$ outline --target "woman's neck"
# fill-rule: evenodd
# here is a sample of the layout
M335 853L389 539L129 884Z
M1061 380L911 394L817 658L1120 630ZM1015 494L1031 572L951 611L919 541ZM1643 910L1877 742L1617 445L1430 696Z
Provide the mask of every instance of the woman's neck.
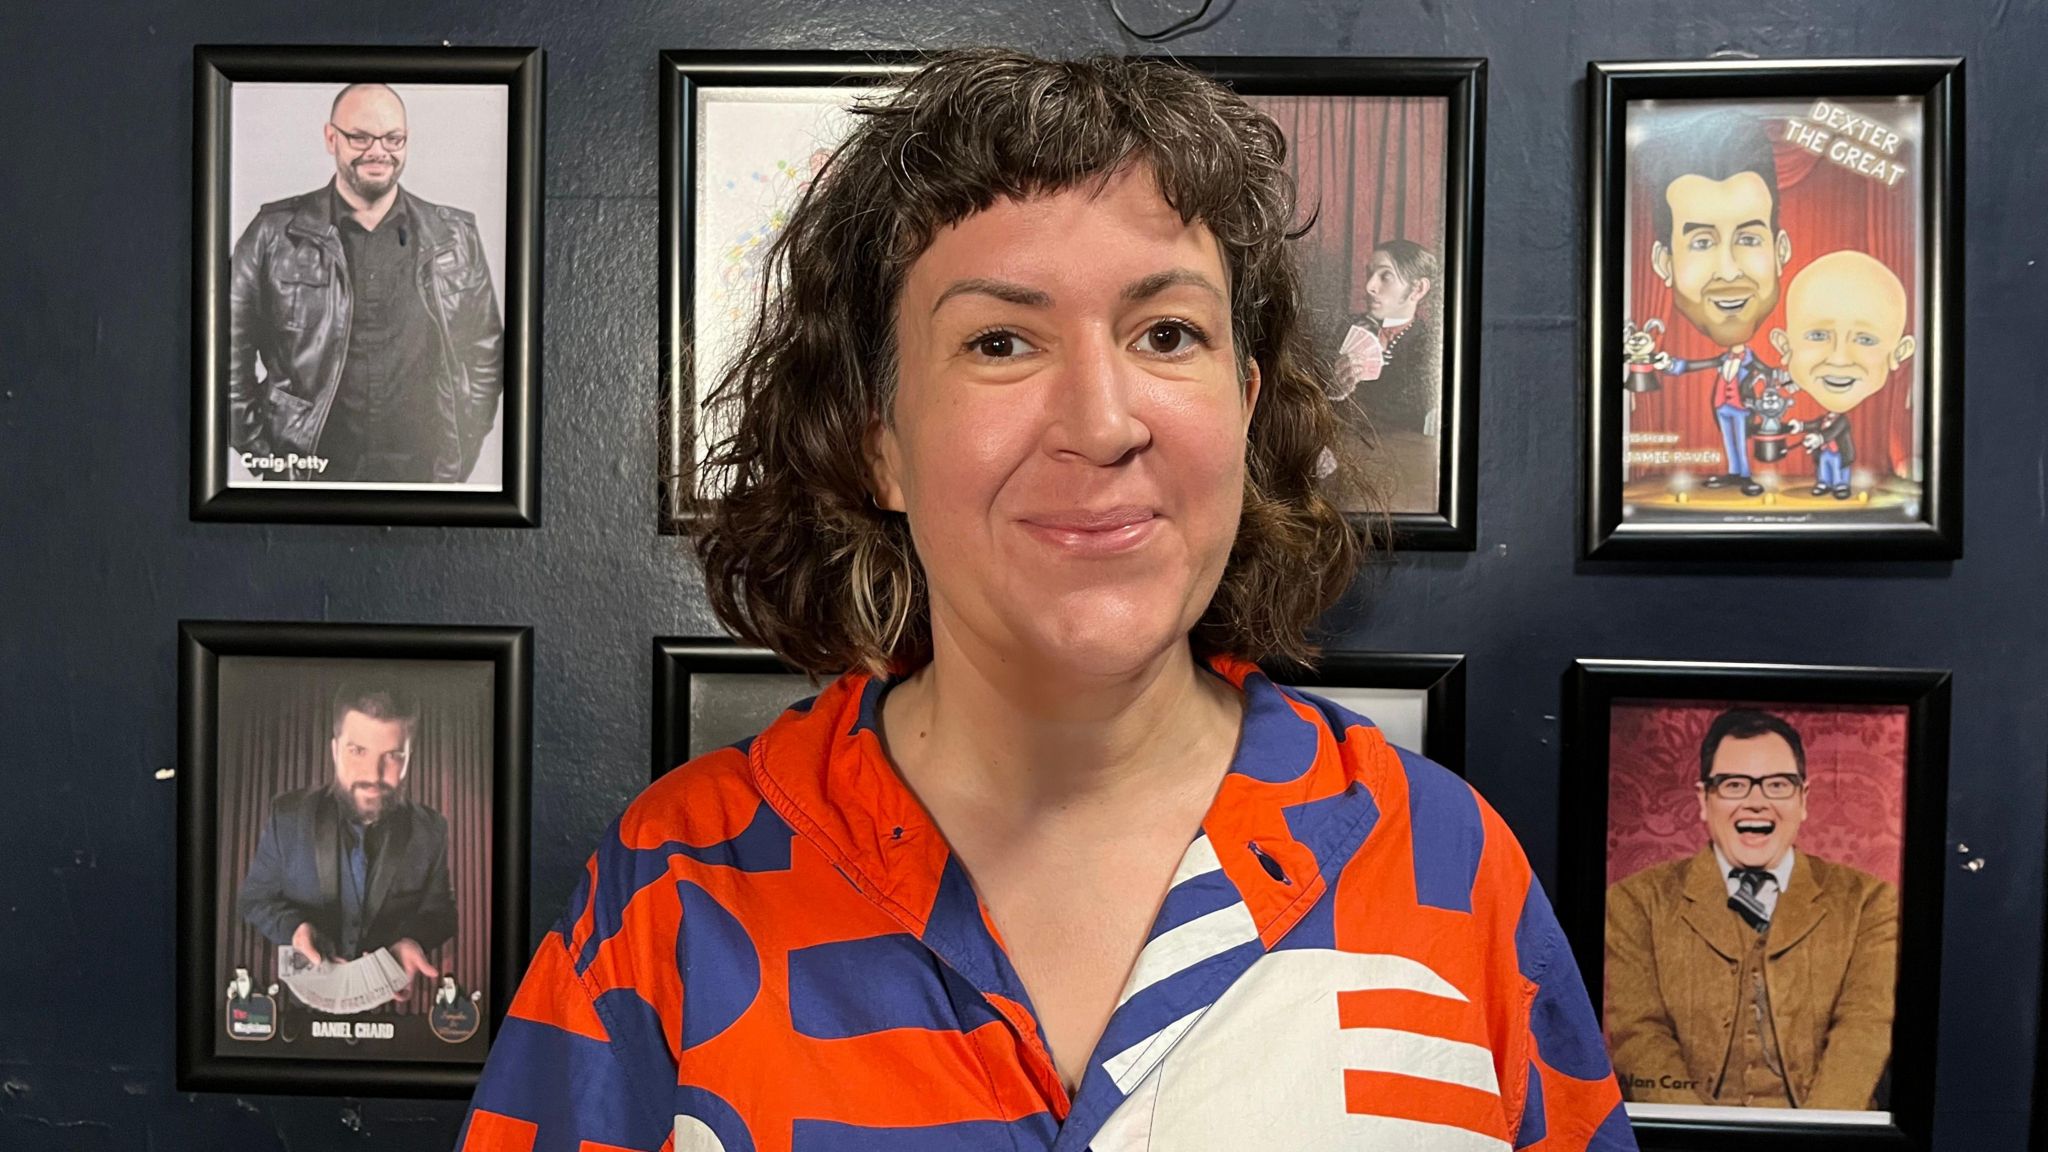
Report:
M995 818L1031 821L1119 817L1133 801L1190 787L1212 793L1234 749L1242 714L1242 694L1198 664L1184 641L1130 671L1099 675L1037 665L952 643L936 628L933 661L890 691L883 705L883 729L888 752L909 785L929 806L967 807Z

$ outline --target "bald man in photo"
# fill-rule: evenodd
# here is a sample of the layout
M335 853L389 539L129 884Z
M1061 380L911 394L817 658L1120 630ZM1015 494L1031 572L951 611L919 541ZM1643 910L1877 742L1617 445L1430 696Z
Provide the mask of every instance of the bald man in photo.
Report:
M1915 351L1915 339L1907 333L1908 297L1903 283L1885 264L1864 253L1846 250L1822 255L1797 274L1786 293L1786 328L1774 330L1769 338L1783 359L1783 374L1827 410L1818 420L1790 425L1816 462L1816 480L1811 494L1845 500L1851 497L1850 469L1856 458L1849 413L1885 387L1890 377Z
M496 415L502 388L502 324L474 214L421 199L400 183L410 155L432 142L412 138L401 96L383 84L358 83L337 91L319 133L335 170L332 179L313 191L264 205L236 243L232 256L230 340L231 444L258 478L336 483L447 484L469 480Z

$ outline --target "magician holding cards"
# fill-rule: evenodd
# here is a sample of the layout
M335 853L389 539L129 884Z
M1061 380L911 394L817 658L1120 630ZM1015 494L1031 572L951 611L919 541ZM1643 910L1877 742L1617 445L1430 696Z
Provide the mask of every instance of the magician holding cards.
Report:
M311 964L350 960L382 948L403 968L408 978L439 979L440 972L427 955L454 936L456 910L447 862L447 822L439 812L400 797L419 711L407 696L390 688L345 684L334 699L330 748L333 781L275 796L237 900L237 913L275 945L290 947Z

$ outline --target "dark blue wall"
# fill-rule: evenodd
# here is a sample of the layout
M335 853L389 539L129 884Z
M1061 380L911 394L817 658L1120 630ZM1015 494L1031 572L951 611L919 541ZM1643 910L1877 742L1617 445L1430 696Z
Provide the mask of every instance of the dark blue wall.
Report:
M656 49L944 46L994 40L1057 54L1128 48L1103 3L759 0L621 4L415 0L315 6L258 0L8 4L0 23L0 802L0 1149L445 1149L460 1123L458 1103L180 1095L172 1086L173 781L157 775L175 762L175 622L182 617L533 624L536 628L533 873L535 928L551 922L601 829L646 779L650 636L716 633L693 565L656 523ZM1938 1093L1941 1148L2023 1148L2039 974L2048 684L2048 415L2041 356L2048 153L2041 130L2048 34L2038 0L1728 0L1711 6L1655 0L1220 0L1222 15L1175 49L1191 53L1479 55L1492 58L1485 253L1480 551L1404 557L1364 588L1371 606L1348 625L1352 645L1470 653L1470 776L1513 823L1545 878L1556 875L1559 675L1574 656L1932 665L1956 670L1949 831L1989 865L1948 875ZM1700 56L1726 49L1765 55L1957 54L1967 56L1967 558L1951 565L1733 571L1583 570L1575 563L1584 64L1590 59ZM537 531L202 525L187 520L191 47L195 42L541 45L548 51L542 528ZM1164 12L1153 0L1126 0L1137 19Z

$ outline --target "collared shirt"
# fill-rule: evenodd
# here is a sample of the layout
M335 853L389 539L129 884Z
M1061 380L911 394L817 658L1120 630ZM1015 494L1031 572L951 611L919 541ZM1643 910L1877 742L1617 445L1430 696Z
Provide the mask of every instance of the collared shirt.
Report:
M884 754L877 720L891 681L852 672L785 713L761 735L670 771L630 806L592 858L565 914L545 938L496 1037L461 1139L465 1152L525 1152L562 1148L783 1151L980 1149L1050 1152L1280 1148L1626 1150L1635 1147L1594 1015L1564 937L1512 834L1460 778L1388 743L1369 722L1323 699L1273 684L1250 663L1217 656L1209 666L1245 696L1244 721L1232 765L1178 869L1075 1094L1065 1091L1027 992L967 874Z
M1775 907L1779 896L1790 882L1796 850L1788 846L1781 860L1775 865L1767 869L1772 882L1762 884L1756 898L1763 907L1767 917L1775 914ZM1732 874L1736 866L1729 861L1717 844L1713 849L1716 860L1730 897L1735 896L1740 887L1740 880Z
M428 480L431 472L437 367L438 339L420 285L419 238L403 197L399 197L374 230L364 229L337 190L332 190L334 217L344 252L352 303L347 352L333 409L319 451L336 458L344 480Z
M338 947L341 958L354 958L359 952L366 919L368 876L371 855L377 846L371 833L374 825L365 825L352 810L352 803L345 795L333 796L339 830L338 849L340 857L337 877L342 915Z

